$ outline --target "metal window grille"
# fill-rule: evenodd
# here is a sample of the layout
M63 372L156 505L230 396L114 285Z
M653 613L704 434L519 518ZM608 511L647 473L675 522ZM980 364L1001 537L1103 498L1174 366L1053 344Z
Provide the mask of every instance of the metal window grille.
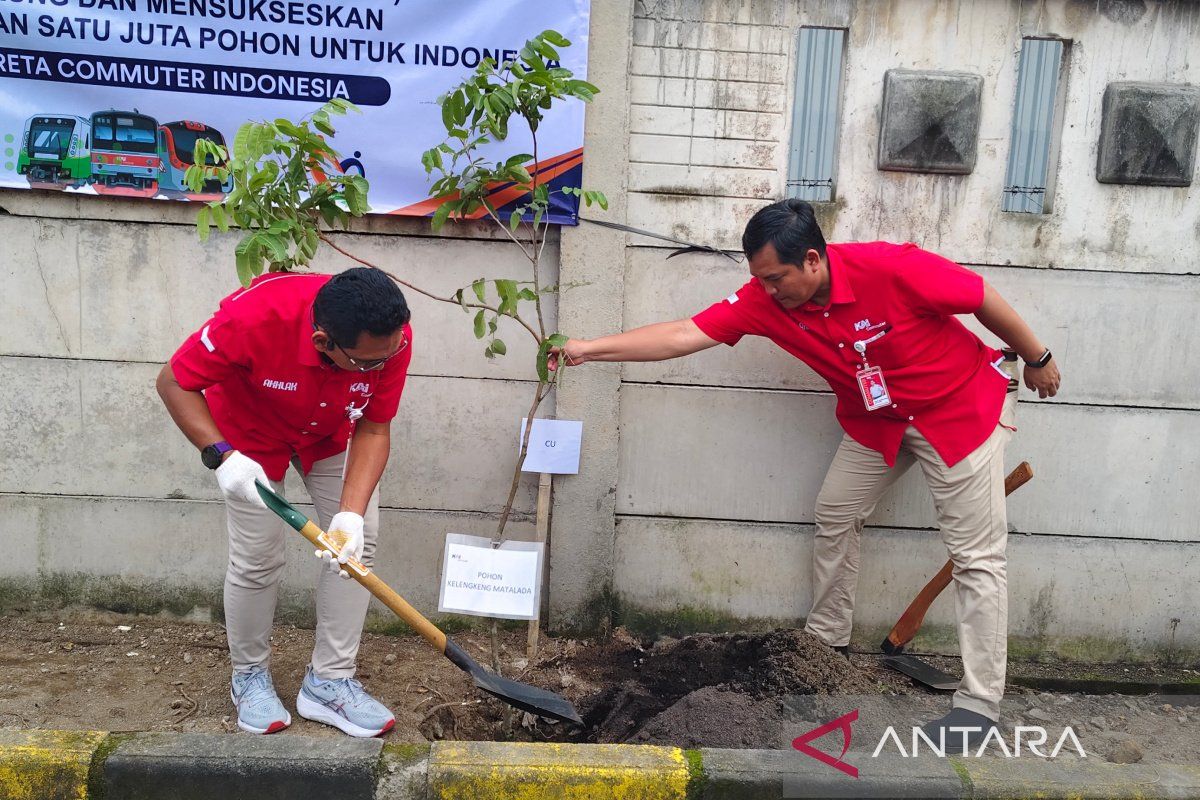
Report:
M1056 112L1065 43L1059 39L1023 39L1018 71L1018 78L1011 136L1011 144L1001 210L1008 212L1043 214L1050 210L1052 145L1056 136Z
M836 147L839 121L844 48L846 31L842 29L806 27L800 30L787 190L788 196L815 202L831 202L834 196Z

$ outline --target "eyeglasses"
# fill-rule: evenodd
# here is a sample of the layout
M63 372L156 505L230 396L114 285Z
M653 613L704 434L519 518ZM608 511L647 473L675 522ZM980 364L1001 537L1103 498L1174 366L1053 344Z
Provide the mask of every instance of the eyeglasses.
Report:
M381 359L363 360L359 360L352 357L338 344L330 338L330 343L334 345L343 355L349 362L361 372L373 371L382 368L389 360L405 350L409 343L406 336L401 345L395 352Z

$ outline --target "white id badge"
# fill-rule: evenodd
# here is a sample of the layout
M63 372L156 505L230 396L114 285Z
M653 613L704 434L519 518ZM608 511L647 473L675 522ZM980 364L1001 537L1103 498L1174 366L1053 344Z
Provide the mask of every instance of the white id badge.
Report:
M878 366L857 371L856 378L867 410L872 411L889 406L892 402L881 370Z

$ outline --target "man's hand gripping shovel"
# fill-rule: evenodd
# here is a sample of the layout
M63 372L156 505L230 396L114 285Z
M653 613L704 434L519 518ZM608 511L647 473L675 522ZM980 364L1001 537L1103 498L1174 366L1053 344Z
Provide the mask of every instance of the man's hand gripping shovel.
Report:
M486 670L370 570L352 557L344 565L345 572L413 628L428 642L458 667L471 676L476 686L512 706L534 714L583 726L583 722L573 705L565 698L557 694L498 676ZM335 559L340 551L340 544L270 488L256 481L258 492L267 506L317 548L330 552Z

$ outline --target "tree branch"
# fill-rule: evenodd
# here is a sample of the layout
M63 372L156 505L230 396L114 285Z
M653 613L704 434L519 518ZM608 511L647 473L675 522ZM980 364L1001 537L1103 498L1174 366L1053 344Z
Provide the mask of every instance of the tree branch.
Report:
M541 299L539 265L542 249L538 243L538 229L536 223L532 223L532 232L531 245L534 255L532 259L536 313L539 331L543 339L546 337ZM538 149L536 132L530 124L531 137L533 145L533 157L532 190L535 200L538 186ZM548 212L545 216L542 244L544 245L545 237L549 225ZM547 201L547 212L549 211L549 202Z
M364 266L378 269L397 283L418 293L437 301L465 307L487 310L499 314L498 308L484 304L468 302L461 303L454 297L441 297L425 290L347 251L335 243L324 233L319 233L320 239L340 254ZM519 316L506 314L524 327L540 346L542 339L534 329L523 319Z

